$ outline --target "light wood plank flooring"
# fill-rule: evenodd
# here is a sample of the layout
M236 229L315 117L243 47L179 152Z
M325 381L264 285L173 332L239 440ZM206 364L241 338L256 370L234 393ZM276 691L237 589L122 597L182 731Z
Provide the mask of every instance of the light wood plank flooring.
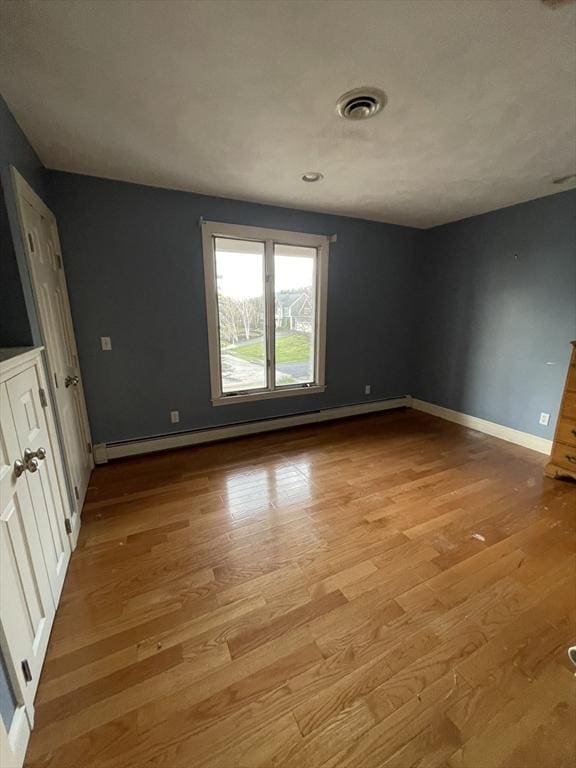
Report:
M268 767L393 768L562 768L575 764L576 681L565 650L576 641L575 558L576 485L543 478L544 456L411 410L395 412L112 463L94 471L78 549L72 558L37 698L36 723L27 758L28 768L197 768Z

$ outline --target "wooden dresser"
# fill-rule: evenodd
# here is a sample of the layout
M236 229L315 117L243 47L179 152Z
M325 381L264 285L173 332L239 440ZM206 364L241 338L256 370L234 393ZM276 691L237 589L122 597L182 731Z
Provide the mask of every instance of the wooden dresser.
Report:
M563 477L576 480L576 341L572 341L573 348L558 419L550 461L547 465L545 471L546 475L553 478Z

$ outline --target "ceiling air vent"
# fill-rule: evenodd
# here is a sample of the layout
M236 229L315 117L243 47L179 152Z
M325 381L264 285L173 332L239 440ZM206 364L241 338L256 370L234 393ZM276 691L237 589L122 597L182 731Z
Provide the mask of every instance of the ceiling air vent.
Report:
M374 116L380 112L386 104L387 100L386 94L382 91L376 88L366 87L360 87L347 92L339 98L336 105L338 114L344 119L353 120L362 120L370 118Z

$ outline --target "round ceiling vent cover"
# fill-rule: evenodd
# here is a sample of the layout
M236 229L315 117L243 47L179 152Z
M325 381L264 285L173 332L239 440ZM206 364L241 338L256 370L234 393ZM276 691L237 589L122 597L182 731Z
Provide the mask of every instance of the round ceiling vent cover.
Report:
M387 98L385 93L380 89L369 87L359 87L345 93L338 99L336 107L338 113L342 118L350 120L364 120L372 117L379 113L387 103Z

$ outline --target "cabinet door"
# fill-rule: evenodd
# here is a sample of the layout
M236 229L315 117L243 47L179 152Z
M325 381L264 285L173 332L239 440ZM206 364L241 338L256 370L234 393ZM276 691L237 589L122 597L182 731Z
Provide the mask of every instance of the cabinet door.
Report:
M40 400L39 391L41 384L36 366L32 366L7 381L8 396L22 457L27 450L39 454L33 465L38 468L33 472L29 471L25 472L49 580L55 604L57 605L62 588L71 552L70 543L65 527L65 513L57 475L56 461L61 458L54 455L44 411Z
M0 435L0 618L23 701L31 712L55 610L55 604L50 587L26 476L27 472L17 478L14 469L14 461L22 457L12 416L6 383L0 389L1 430Z

